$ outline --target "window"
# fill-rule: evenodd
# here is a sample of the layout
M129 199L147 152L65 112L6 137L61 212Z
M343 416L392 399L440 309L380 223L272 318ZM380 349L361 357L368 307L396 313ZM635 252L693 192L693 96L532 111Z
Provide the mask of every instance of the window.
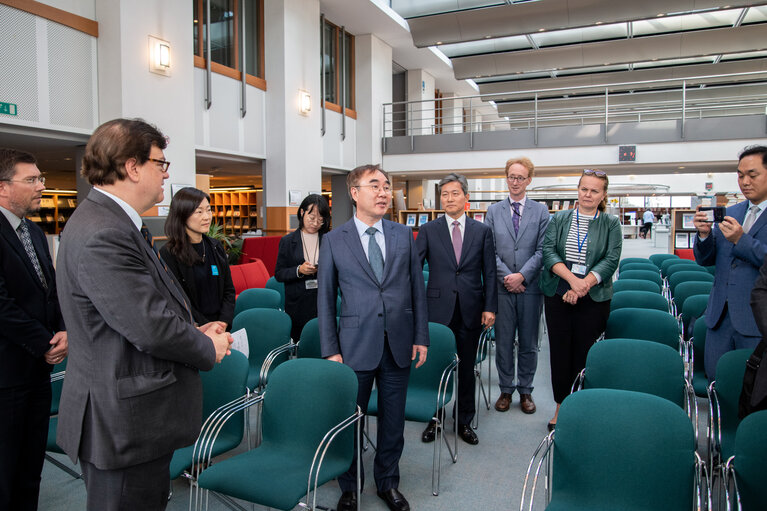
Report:
M210 1L211 65L212 71L237 79L241 79L241 40L244 22L245 60L246 81L251 85L266 89L266 83L263 79L263 0L193 0L193 32L195 67L206 67L207 49L206 17L207 13L206 3ZM244 21L242 16L244 6Z
M321 78L323 82L325 104L326 108L336 111L340 113L342 102L345 108L346 115L356 118L354 99L354 36L348 33L343 32L341 28L325 20L322 30Z

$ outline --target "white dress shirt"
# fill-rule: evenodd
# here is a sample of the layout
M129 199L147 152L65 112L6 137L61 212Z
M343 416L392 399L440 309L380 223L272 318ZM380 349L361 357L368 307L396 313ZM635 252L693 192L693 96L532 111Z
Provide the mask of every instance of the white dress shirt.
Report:
M365 232L370 227L355 216L353 218L357 229L366 258L369 260L368 248L369 240L369 235ZM383 233L383 224L382 220L378 220L372 227L376 228L375 239L381 250L382 255L385 263L386 254L385 243L385 237Z

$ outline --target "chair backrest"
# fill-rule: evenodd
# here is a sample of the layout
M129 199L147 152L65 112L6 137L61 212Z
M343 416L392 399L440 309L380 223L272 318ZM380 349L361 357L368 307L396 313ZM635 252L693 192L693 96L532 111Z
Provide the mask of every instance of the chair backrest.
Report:
M678 272L685 271L694 271L698 272L709 273L706 268L702 266L697 264L683 263L676 263L678 264L673 264L668 267L667 270L666 276L670 278L673 275Z
M713 286L713 282L707 281L684 281L676 284L672 297L677 306L682 308L687 298L697 295L709 295Z
M767 444L764 440L764 435L767 430L767 410L763 410L751 414L744 418L738 427L735 440L734 465L737 484L743 510L762 509L767 501L767 487L764 480L764 464L767 459Z
M280 309L281 295L273 289L259 288L245 289L236 299L234 314L236 315L246 310L254 308L263 308Z
M672 259L680 259L678 255L672 254L653 254L649 256L649 260L654 264L660 269L661 265L665 260Z
M265 288L274 290L280 293L280 309L285 310L285 290L284 283L277 281L274 277L270 277L266 283Z
M738 415L738 404L742 386L746 363L753 350L741 349L728 352L721 356L717 364L714 385L719 405L719 412L721 419L721 428L722 436L721 451L724 461L733 454L735 433L740 422Z
M330 429L355 413L358 387L358 380L353 370L347 365L322 359L295 359L282 364L274 370L265 392L262 415L262 445L274 444L287 446L285 456L298 455L310 461L321 440ZM329 448L328 454L332 457L339 456L351 463L353 452L354 427L343 430Z
M684 363L676 350L662 344L633 339L610 339L594 344L589 350L585 367L583 388L607 388L648 393L667 399L681 407L685 407L685 388Z
M659 294L661 293L661 286L654 282L641 279L621 279L613 282L613 292L615 293L628 290L639 290L653 292Z
M567 396L560 409L554 440L552 485L550 509L629 509L633 510L680 509L692 509L694 494L695 439L692 425L684 410L667 400L650 394L609 389L589 389Z
M669 267L676 264L683 264L696 265L698 264L694 261L686 259L676 258L678 259L668 259L662 262L660 267L662 276L665 277L667 276L667 272Z
M710 265L712 266L707 266L703 267L712 275L715 275L716 270L716 266L714 265Z
M642 270L653 271L659 273L658 269L655 265L650 262L646 262L642 263L635 262L633 263L628 263L623 265L620 269L620 271Z
M304 325L302 330L297 353L297 358L321 358L321 349L318 319L314 317Z
M60 400L63 387L63 379L60 379L51 383L51 388L52 398L51 402L50 415L57 415L58 413ZM63 361L55 365L52 370L51 375L66 370L67 358L65 357Z
M705 312L709 298L709 294L696 294L687 297L682 304L681 312L685 338L689 338L691 333L688 328L693 318L700 318Z
M676 291L677 286L685 282L704 282L713 283L714 277L704 270L703 272L697 271L679 271L669 275L668 280L672 298L673 298Z
M624 338L645 340L659 342L675 349L679 348L679 337L678 322L671 313L650 309L622 308L611 312L608 318L605 333L605 339Z
M623 269L624 265L628 264L639 263L649 263L650 261L649 259L645 258L632 257L628 257L628 258L621 259L619 263L619 269Z
M232 328L233 332L243 328L247 331L249 353L248 358L250 367L248 379L248 388L254 388L262 384L259 377L261 367L268 353L279 346L289 343L291 339L291 319L285 312L275 309L254 308L243 311L234 317ZM274 362L272 368L286 360L287 354L279 356Z
M224 357L221 363L215 365L211 371L200 371L203 390L203 421L219 407L237 398L245 395L247 391L246 387L249 369L248 359L244 354L236 350L232 350L231 355ZM244 424L243 420L229 420L222 429L222 433L241 437L243 434Z
M231 274L237 296L246 289L253 288L261 288L265 287L266 283L270 276L263 262L259 260L254 261L254 262L230 266Z
M645 270L628 270L620 272L619 276L619 280L628 279L635 279L646 280L654 282L660 286L662 286L662 279L659 273L657 272Z
M428 285L429 275L429 271L425 270L422 271L425 284Z
M668 312L668 302L662 295L656 292L649 291L627 290L614 293L610 303L610 310L612 311L628 307L632 308L651 309Z
M430 345L426 362L419 369L415 368L416 360L412 363L408 387L408 395L412 392L434 395L434 407L430 410L423 410L423 417L414 416L411 409L407 413L409 419L424 422L428 421L436 411L436 399L441 377L444 370L456 357L456 343L454 334L447 326L431 322L428 324ZM447 402L452 398L452 385L448 385Z

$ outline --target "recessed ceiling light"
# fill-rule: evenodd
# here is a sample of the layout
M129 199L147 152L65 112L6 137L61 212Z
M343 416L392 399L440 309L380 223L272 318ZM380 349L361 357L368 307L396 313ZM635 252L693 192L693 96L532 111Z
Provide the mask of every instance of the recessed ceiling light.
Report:
M656 16L658 17L662 17L666 15L664 13L660 13Z
M485 39L489 39L493 36L490 35L487 35L486 34Z
M444 43L441 41L437 41L436 43L437 45L441 45Z
M601 21L599 21L594 24L596 25L600 25L604 23Z
M682 166L677 167L680 169L684 169L686 167Z
M539 32L543 32L547 29L544 28L541 28L537 31Z

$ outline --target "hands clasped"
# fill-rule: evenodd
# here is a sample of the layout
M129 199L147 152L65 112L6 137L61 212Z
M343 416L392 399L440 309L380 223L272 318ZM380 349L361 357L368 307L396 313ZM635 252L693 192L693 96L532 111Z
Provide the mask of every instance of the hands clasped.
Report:
M214 321L198 327L200 331L210 338L214 345L216 353L216 362L220 363L224 357L231 354L230 348L233 341L232 337L226 330L226 324L219 321Z

